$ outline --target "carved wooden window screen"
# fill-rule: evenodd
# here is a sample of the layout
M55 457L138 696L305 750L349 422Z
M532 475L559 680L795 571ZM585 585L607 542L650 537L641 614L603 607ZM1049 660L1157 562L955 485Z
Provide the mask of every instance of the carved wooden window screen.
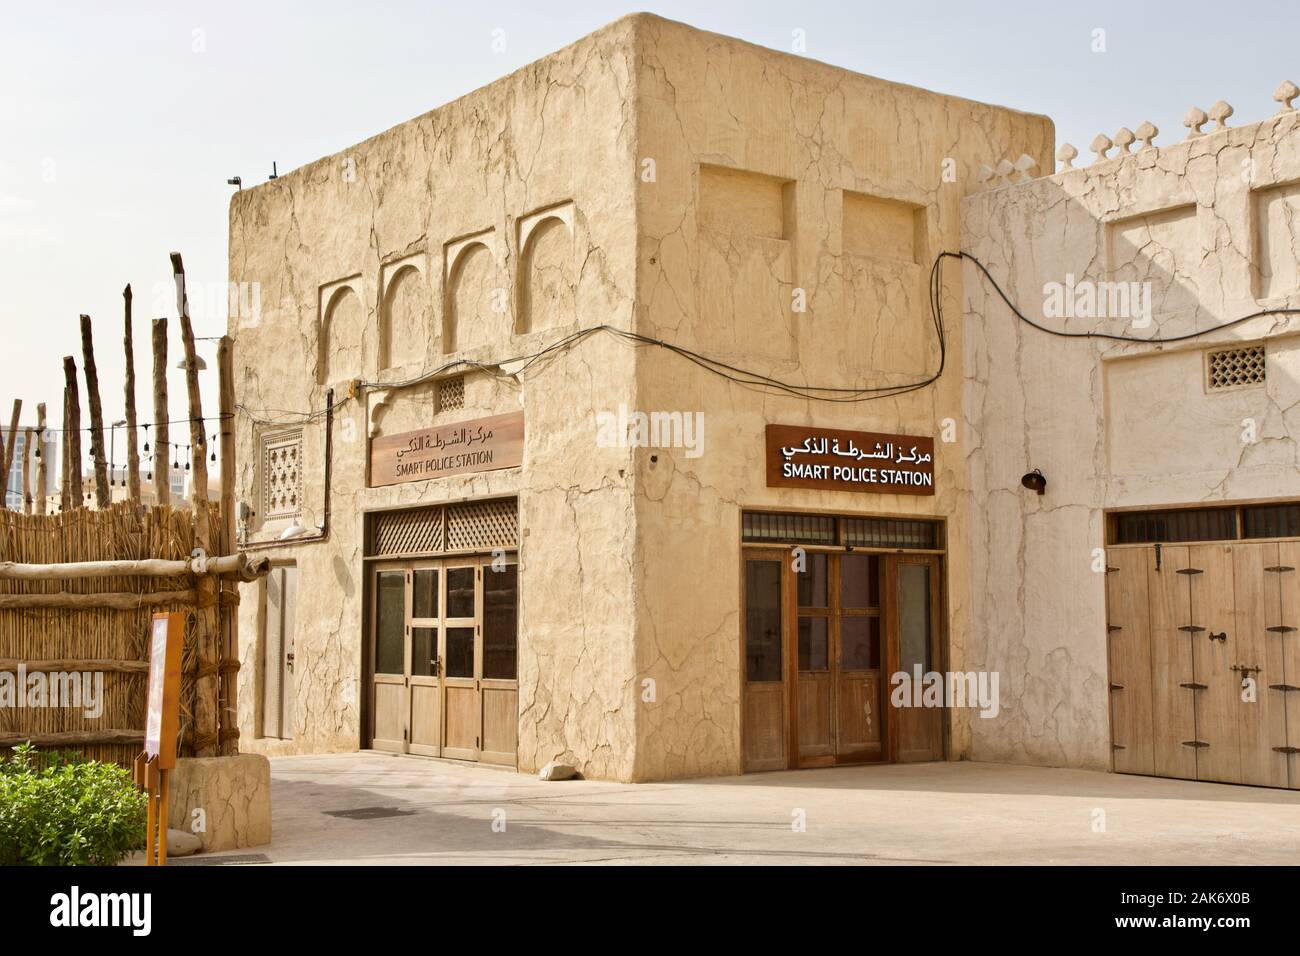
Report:
M302 486L303 433L301 429L288 432L280 432L264 437L262 462L263 478L263 517L267 520L299 516L302 511Z

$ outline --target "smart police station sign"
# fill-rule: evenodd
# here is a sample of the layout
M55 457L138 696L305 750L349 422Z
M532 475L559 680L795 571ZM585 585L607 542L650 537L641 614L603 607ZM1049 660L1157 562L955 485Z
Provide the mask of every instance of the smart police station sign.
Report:
M933 438L798 426L769 424L766 428L766 460L767 486L897 494L934 495L934 443Z
M522 411L372 439L370 451L370 485L374 487L519 466L523 458L524 418Z

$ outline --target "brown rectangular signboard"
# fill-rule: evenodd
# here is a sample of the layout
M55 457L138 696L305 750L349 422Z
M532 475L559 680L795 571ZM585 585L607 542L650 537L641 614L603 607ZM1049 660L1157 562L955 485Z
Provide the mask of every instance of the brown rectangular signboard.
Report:
M524 416L522 411L374 438L370 443L370 485L374 487L519 466L522 462L524 433Z
M148 679L144 754L150 758L156 758L158 770L169 770L175 766L178 734L182 647L184 636L184 615L179 613L162 613L153 615L150 634L150 665Z
M934 495L934 440L926 437L842 430L814 427L769 424L766 428L766 464L767 486L897 494Z

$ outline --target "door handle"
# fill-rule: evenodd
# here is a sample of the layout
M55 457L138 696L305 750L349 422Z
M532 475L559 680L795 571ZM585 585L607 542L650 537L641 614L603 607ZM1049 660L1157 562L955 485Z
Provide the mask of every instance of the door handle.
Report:
M433 670L433 676L440 676L441 661L441 657L434 657L430 659L430 663Z
M1209 641L1218 641L1221 643L1226 643L1227 637L1226 631L1217 633L1211 632L1209 636Z
M294 666L295 656L293 652L287 652L285 656L285 663L287 668L292 671Z

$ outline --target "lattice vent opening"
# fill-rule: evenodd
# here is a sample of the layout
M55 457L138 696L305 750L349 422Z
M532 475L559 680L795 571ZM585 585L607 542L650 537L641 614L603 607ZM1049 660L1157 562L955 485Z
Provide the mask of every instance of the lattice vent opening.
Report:
M464 408L464 376L458 376L453 378L444 379L438 383L438 405L439 411L445 411L458 410Z
M1213 351L1208 354L1207 364L1208 386L1210 390L1219 390L1265 383L1266 374L1266 357L1264 345L1253 345L1244 347Z

